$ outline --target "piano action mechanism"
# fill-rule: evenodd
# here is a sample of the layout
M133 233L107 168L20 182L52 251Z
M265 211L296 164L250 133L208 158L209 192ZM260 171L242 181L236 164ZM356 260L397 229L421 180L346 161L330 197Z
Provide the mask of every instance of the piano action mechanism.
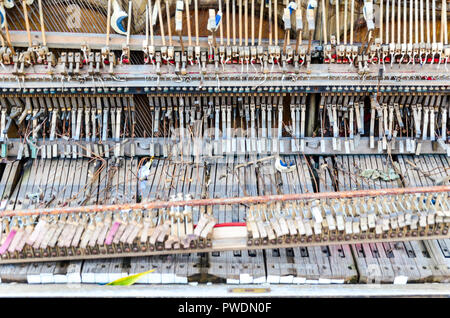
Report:
M231 284L286 283L347 283L395 282L406 275L408 282L448 282L450 275L450 191L449 86L448 2L437 0L265 0L163 0L77 0L70 7L61 2L24 1L0 1L1 31L0 145L1 149L0 278L5 281L50 282L95 282L155 268L141 283L227 282Z

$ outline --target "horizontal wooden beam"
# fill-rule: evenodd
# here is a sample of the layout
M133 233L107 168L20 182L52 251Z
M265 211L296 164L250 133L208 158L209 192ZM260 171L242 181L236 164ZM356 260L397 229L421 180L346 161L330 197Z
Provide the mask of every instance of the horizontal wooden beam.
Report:
M92 33L80 33L46 32L47 47L51 48L74 49L80 49L81 45L88 45L91 49L98 50L106 46L106 34ZM28 47L28 40L27 33L23 31L10 31L11 41L13 47ZM126 44L126 37L116 34L111 34L110 39L109 48L113 50L122 50L122 46ZM131 35L130 40L129 49L135 51L142 51L144 40L146 39L145 35ZM41 32L33 31L31 33L32 41L36 41L38 43L42 43L42 39ZM205 47L209 47L207 37L200 37L200 46ZM154 36L155 46L162 46L161 36ZM173 47L181 47L179 37L173 37ZM188 43L188 37L183 35L183 43ZM266 39L263 41L269 43ZM317 41L313 41L313 43L318 43Z

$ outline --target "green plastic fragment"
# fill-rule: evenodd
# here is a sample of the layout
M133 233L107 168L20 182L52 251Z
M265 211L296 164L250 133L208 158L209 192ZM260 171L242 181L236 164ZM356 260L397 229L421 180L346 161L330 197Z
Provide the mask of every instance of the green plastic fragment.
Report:
M362 177L374 180L380 179L387 182L396 180L400 178L400 176L396 173L394 169L390 168L385 172L381 171L377 169L366 169L361 172L360 175Z

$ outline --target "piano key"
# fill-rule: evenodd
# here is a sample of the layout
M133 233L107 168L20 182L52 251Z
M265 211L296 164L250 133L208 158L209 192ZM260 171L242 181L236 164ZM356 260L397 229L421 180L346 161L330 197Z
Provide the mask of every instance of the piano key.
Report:
M259 250L255 250L257 251L252 251L255 253L249 253L249 258L250 262L253 267L253 273L252 275L254 284L262 284L266 282L266 276L264 262L263 251Z
M45 262L41 268L40 273L40 283L43 284L51 284L55 282L53 273L55 269L56 265L56 262Z
M28 284L41 284L42 282L42 278L41 274L42 270L45 265L45 263L32 263L31 266L29 266L27 274L27 280Z
M54 283L59 283L64 284L68 283L67 271L68 271L69 262L57 262L53 273Z
M279 258L280 264L279 262L280 268L280 283L285 284L292 284L295 276L295 271L292 265L293 263L288 257L286 251L286 249L280 249L280 260Z
M351 251L349 245L330 245L328 247L330 256L329 257L330 265L332 269L333 277L332 282L341 283L348 283L353 282L357 280L358 275L353 259Z
M187 284L188 282L188 266L189 258L190 258L189 254L177 254L175 260L175 283L180 284Z
M81 283L82 281L82 266L84 262L82 261L70 261L67 267L67 273L66 275L67 279L67 283L71 284L72 283Z
M240 277L239 266L236 262L235 264L235 258L237 258L233 255L234 251L225 251L227 252L223 252L226 256L227 261L226 266L226 272L225 270L226 276L226 283L229 284L235 285L240 283Z
M151 259L151 265L153 270L154 268L154 272L148 274L148 283L151 284L161 284L162 282L162 268L164 264L159 256L152 256Z
M239 264L238 262L240 275L239 276L239 283L242 284L252 284L254 279L253 276L253 267L249 258L249 251L241 251L241 256L236 258L239 258Z
M111 266L113 266L117 263L109 259L105 259L103 260L98 260L95 265L95 268L93 268L93 274L95 283L100 284L106 284L111 282L118 278L112 274L110 279L110 274L113 269L111 269Z
M425 282L432 281L436 278L440 277L440 272L436 271L433 263L422 242L409 241L411 242L404 242L405 246L408 250L409 255L413 253L414 255L414 261L416 262L417 268L421 275L422 281Z
M85 260L82 267L81 274L81 282L87 284L92 283L90 284L96 283L95 269L96 269L98 262L97 260Z
M280 256L280 250L278 249L274 249L270 250L266 250L267 273L267 283L277 284L281 283L281 279Z

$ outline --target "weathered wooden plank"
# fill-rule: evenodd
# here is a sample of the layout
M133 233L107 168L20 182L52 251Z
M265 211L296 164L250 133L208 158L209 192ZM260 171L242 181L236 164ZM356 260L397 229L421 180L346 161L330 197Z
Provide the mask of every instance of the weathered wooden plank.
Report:
M328 246L329 258L330 266L332 270L333 276L332 282L339 283L346 283L353 282L357 280L358 274L353 259L351 250L349 245L332 245Z
M42 160L33 160L31 170L29 170L30 175L28 176L30 180L27 182L28 184L24 190L27 194L33 194L36 192L36 188L35 183L40 184L39 180L39 176L42 174L38 171L42 171L42 168L44 160L40 159ZM30 199L25 196L24 195L23 201L19 202L22 206L22 208L29 206L30 202ZM24 172L23 178L27 177L26 176L26 172Z
M0 182L0 196L1 200L0 207L6 207L7 202L9 198L4 194L8 183L10 173L12 169L12 167L14 163L10 162L5 165L5 167Z
M18 207L23 207L28 194L33 193L32 189L34 182L35 177L38 164L37 160L33 161L29 161L24 165L23 169L23 173L21 177L17 186L14 190L14 193L12 193L14 182L14 173L13 169L17 171L17 167L18 163L13 165L7 185L3 194L6 201L6 196L9 200L8 199L7 209Z

